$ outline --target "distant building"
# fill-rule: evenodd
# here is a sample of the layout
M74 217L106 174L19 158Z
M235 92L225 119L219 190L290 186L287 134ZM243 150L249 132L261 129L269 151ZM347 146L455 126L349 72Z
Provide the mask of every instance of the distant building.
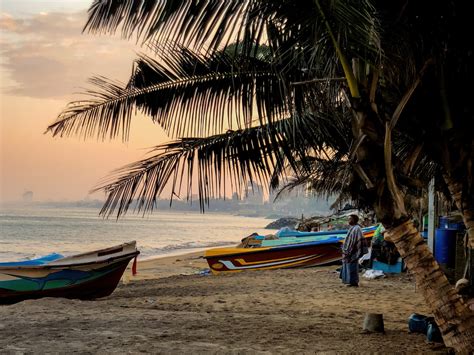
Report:
M236 192L235 191L232 195L232 202L238 202L240 199L239 194Z
M259 204L263 204L264 200L263 188L260 184L248 182L244 189L242 195L247 203Z
M31 191L25 191L22 196L22 201L25 202L32 202L33 198L33 192Z

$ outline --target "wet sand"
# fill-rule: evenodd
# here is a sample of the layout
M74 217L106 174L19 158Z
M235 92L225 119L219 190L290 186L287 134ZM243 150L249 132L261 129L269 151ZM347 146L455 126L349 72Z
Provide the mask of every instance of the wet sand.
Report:
M306 269L255 271L222 276L202 275L198 273L208 266L198 253L157 259L139 263L138 275L133 278L127 270L122 283L110 297L94 301L85 301L58 299L46 299L24 302L9 306L0 306L0 352L19 354L24 353L219 353L331 353L351 352L410 353L446 352L445 348L426 342L424 335L408 333L407 318L414 312L428 314L428 310L409 275L397 276L374 280L362 280L360 288L348 288L341 285L335 266ZM366 334L361 330L365 312L384 313L386 334Z

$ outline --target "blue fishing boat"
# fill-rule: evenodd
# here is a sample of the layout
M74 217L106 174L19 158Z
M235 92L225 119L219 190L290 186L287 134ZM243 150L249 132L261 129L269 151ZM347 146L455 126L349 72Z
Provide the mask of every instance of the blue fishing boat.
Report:
M305 232L291 229L287 228L281 228L276 234L277 237L298 237L321 236L333 236L346 238L345 237L347 234L348 230L344 229L345 230L337 230L319 231ZM362 228L362 231L365 237L372 237L374 233L377 228L376 224L375 226L371 226Z
M341 248L348 230L340 231L306 232L285 229L280 231L275 238L268 238L255 234L243 239L250 239L252 243L245 243L236 247L216 248L206 250L204 255L209 265L211 272L216 275L235 272L254 270L265 270L285 268L298 268L324 265L338 261L342 258ZM363 228L363 233L366 238L371 238L376 228L372 227Z
M10 304L29 299L36 299L44 297L60 297L87 300L108 296L114 291L130 261L135 258L134 269L137 256L139 252L136 248L136 242L135 241L108 248L67 257L54 253L44 257L25 261L4 263L0 263L0 304Z
M318 241L320 242L333 240L336 239L342 242L345 238L347 234L347 230L322 231L316 232L305 232L294 230L287 228L281 228L275 235L278 239L266 239L262 236L261 245L262 247L283 245L288 244L302 243ZM375 226L362 228L364 237L368 238L372 238L377 227Z

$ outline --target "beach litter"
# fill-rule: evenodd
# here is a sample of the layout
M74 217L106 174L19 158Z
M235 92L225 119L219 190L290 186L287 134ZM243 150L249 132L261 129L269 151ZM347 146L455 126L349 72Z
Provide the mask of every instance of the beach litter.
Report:
M363 324L363 330L367 332L384 333L385 333L384 325L383 314L379 313L366 313Z
M365 273L361 276L364 277L366 279L374 279L381 278L385 277L385 274L380 270L369 269L365 271Z
M433 317L431 317L415 313L412 313L408 319L408 327L410 333L418 333L425 334L428 342L439 343L443 342L440 330Z

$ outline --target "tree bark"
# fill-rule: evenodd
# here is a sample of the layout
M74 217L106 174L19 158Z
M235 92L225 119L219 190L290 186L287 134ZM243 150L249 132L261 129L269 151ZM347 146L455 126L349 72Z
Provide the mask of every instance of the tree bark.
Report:
M365 184L366 191L358 190L358 198L360 202L372 205L377 217L384 225L387 231L386 236L393 241L404 260L409 270L413 272L420 289L441 330L446 346L454 348L456 352L466 353L474 351L474 315L465 304L454 288L449 282L433 256L426 243L412 223L406 211L403 195L396 185L391 162L391 143L387 125L382 125L376 110L372 110L369 102L363 99L357 100L352 100L352 108L353 112L352 129L354 141L362 141L357 146L355 153L356 162L372 185ZM362 183L362 175L357 172ZM391 185L387 182L391 179ZM390 158L387 163L388 154Z
M474 314L465 304L459 295L449 282L431 253L426 243L410 220L396 227L387 229L386 235L390 240L394 242L400 254L403 258L408 268L414 275L419 289L432 312L439 327L443 335L443 339L446 346L451 347L458 352L465 353L474 352Z
M474 249L474 198L464 191L462 182L458 181L454 178L446 174L443 175L443 176L452 197L459 211L461 212L466 229L468 234L469 242L468 244L471 249Z

